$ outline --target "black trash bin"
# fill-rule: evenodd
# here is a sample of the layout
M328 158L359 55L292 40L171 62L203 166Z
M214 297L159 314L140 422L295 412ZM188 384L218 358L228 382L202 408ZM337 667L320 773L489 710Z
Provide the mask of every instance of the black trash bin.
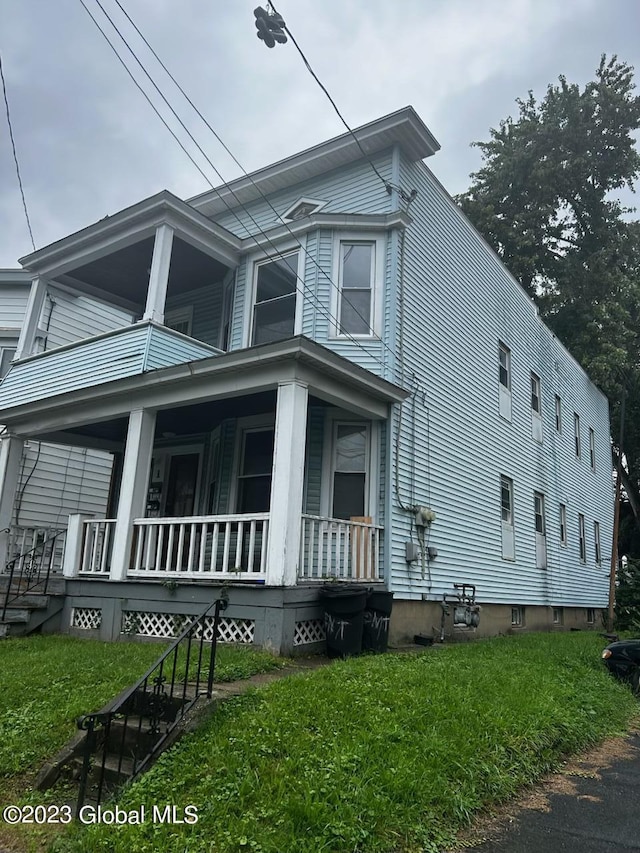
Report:
M336 584L322 587L320 591L320 599L325 611L324 615L327 653L328 657L344 657L361 654L362 644L364 612L368 591L360 586L344 584Z
M362 644L363 651L386 652L388 647L389 627L393 603L393 592L383 591L370 591L366 601L366 607L364 613L363 639Z

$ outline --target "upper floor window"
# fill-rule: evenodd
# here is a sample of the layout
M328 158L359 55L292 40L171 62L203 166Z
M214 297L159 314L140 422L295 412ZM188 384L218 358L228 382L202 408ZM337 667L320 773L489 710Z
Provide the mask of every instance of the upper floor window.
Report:
M539 415L541 414L541 386L540 379L533 371L531 374L531 408L533 412Z
M599 522L595 521L594 524L594 545L595 561L599 566L602 561L601 551L600 536L600 526Z
M499 382L505 389L510 390L511 388L511 351L506 345L500 342L499 345Z
M505 344L499 341L498 344L499 408L500 416L511 422L511 351Z
M514 514L513 491L513 481L509 478L502 475L500 479L501 493L502 540L502 555L503 559L515 560Z
M338 327L340 335L371 335L373 330L375 267L376 259L375 242L340 242L339 286L340 294L338 313Z
M561 544L566 546L567 542L567 530L566 509L566 505L560 502L559 509L560 539Z
M579 545L580 561L584 563L586 560L586 549L585 526L585 518L583 514L578 514L579 534Z
M0 380L5 376L16 353L16 346L0 346Z
M595 456L595 433L593 428L589 428L589 446L590 462L591 468L595 470L596 465Z
M258 263L255 269L255 299L253 313L253 328L251 342L255 345L284 339L294 335L296 321L298 265L299 253L295 252L285 256Z
M555 427L557 432L562 432L562 408L561 399L559 395L555 395Z
M167 327L183 334L188 335L192 335L193 310L193 306L186 307L172 310L166 312L163 324Z
M580 418L578 414L574 412L574 427L575 449L575 453L577 457L581 457L581 449L580 426Z

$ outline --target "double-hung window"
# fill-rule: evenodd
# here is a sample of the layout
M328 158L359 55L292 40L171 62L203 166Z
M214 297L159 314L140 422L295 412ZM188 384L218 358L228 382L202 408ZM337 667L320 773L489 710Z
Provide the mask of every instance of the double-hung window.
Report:
M295 252L287 255L259 263L255 268L255 299L253 314L252 344L256 345L284 339L294 335L296 320L298 267L299 253Z
M574 412L574 429L575 451L576 458L580 458L581 454L581 445L580 422L580 418L578 414Z
M515 560L514 516L513 491L513 481L509 478L502 475L500 479L501 493L502 544L502 555L503 559Z
M595 521L594 524L594 548L595 560L596 564L600 565L602 561L601 549L600 536L600 526L599 522Z
M531 371L530 379L531 385L531 402L532 424L532 435L535 440L539 442L543 441L543 435L541 411L541 381L539 376Z
M595 434L594 429L590 427L589 430L589 444L590 464L591 467L594 471L596 466L595 447Z
M562 430L562 405L560 396L556 394L555 399L555 429L559 434Z
M374 324L376 264L376 243L372 241L340 241L339 270L340 293L338 311L338 334L343 335L372 335L374 331Z
M585 564L586 561L586 549L585 526L585 519L584 515L580 513L578 516L579 538L579 547L580 561Z
M242 440L240 466L238 477L238 488L237 509L238 513L269 512L273 459L274 437L274 428L249 429L242 434Z
M369 429L366 423L335 423L334 443L332 513L333 518L348 519L354 517L363 517L367 515L367 478L369 447Z
M567 528L566 509L566 505L560 502L559 507L559 513L560 535L560 544L567 546Z
M499 411L501 416L510 421L511 419L511 351L505 344L499 341L498 346L498 369L499 387Z

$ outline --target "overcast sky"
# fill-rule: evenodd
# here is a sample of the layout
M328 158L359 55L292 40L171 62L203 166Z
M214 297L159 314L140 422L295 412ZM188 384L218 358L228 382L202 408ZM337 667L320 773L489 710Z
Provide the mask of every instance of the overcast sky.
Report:
M613 54L637 67L640 82L640 1L636 0L324 0L277 0L278 10L353 128L411 103L443 147L428 163L451 194L467 189L469 173L480 166L479 152L469 147L470 141L487 139L489 128L517 110L514 101L532 89L540 98L560 73L582 85L593 78L601 53ZM209 187L186 157L137 90L78 0L0 0L0 45L17 149L35 240L39 248L165 188L186 199ZM255 37L253 9L258 0L120 0L140 29L245 168L254 170L342 132L342 125L290 43L270 50ZM18 267L17 259L31 251L3 109L0 113L0 267ZM179 111L226 180L240 173L208 131L181 106ZM120 25L141 59L159 72L113 0L99 0ZM95 0L84 0L102 24L113 34ZM170 88L174 105L182 103ZM203 162L214 183L219 182Z

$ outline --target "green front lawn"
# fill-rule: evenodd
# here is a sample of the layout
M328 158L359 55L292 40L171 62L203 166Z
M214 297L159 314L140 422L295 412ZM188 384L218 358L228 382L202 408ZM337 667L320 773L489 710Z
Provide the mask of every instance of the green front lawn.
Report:
M479 808L503 800L559 763L562 758L625 728L638 707L629 690L611 679L599 662L603 641L594 634L568 633L499 638L411 655L386 655L339 662L311 674L292 677L224 705L198 733L185 738L119 799L120 808L133 809L174 804L181 810L190 804L198 808L198 824L170 826L147 821L143 826L73 828L55 843L58 853L144 853L206 853L344 853L413 853L440 850Z

